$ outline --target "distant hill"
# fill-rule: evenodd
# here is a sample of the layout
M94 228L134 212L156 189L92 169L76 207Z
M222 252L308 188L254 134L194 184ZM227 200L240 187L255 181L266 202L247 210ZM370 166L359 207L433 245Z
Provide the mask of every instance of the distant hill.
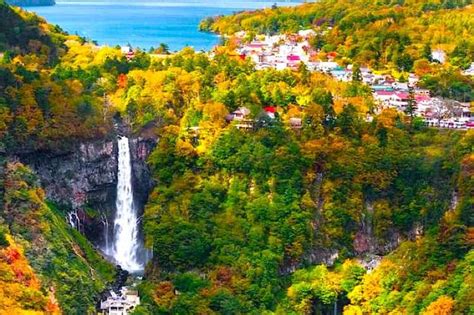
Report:
M11 5L18 6L52 6L56 4L55 1L56 0L7 0L6 2Z
M65 34L57 27L48 24L41 18L29 12L11 7L2 0L0 0L0 53L7 50L22 54L35 53L39 53L44 46L45 50L42 51L47 53L50 61L56 59L58 48L62 46Z

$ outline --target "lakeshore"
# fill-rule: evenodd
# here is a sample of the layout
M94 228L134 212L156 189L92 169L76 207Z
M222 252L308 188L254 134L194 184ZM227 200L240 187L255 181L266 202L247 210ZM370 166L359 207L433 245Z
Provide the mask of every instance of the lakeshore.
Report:
M158 47L160 43L166 43L173 52L190 45L196 50L208 50L219 43L219 36L211 33L201 32L198 29L199 22L206 17L220 15L227 15L235 12L270 7L275 3L274 1L224 1L214 2L210 1L198 2L187 0L182 0L177 2L141 2L120 1L116 2L100 1L57 1L55 6L45 7L28 7L27 10L34 12L48 20L51 24L56 24L71 34L76 34L95 41L100 45L130 45L147 50L152 47ZM300 1L293 2L277 2L279 6L297 5Z

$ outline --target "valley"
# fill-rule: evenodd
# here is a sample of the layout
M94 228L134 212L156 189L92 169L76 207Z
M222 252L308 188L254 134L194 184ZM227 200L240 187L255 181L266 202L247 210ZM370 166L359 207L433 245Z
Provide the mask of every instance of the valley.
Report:
M124 310L130 314L465 314L473 312L474 176L474 133L471 127L474 80L468 69L474 59L474 38L470 34L473 26L470 2L386 2L326 0L289 8L275 7L204 19L200 28L220 33L223 43L204 53L188 47L172 53L164 47L148 52L132 47L101 46L78 35L71 35L32 13L0 3L0 314L92 314ZM434 58L441 48L445 54L442 62ZM441 113L436 99L449 109ZM458 127L448 125L454 120L464 122Z

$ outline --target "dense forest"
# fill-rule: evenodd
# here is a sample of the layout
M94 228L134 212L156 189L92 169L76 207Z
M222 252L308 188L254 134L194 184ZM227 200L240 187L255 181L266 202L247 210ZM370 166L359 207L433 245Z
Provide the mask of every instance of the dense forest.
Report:
M186 109L181 113L178 105L159 132L161 140L149 161L158 183L146 208L146 234L155 258L148 272L159 284L145 283L143 288L160 312L183 313L258 313L273 309L281 313L330 312L335 302L354 304L348 311L377 313L378 309L421 312L439 297L449 299L452 311L467 312L466 296L456 296L465 281L470 281L463 294L472 295L467 255L470 241L467 227L472 225L472 133L464 133L429 130L389 109L369 124L362 119L371 105L362 87L339 83L319 74L268 71L263 73L247 72L247 64L236 61L230 73L218 69L230 62L217 59L205 65L202 55L180 55L168 59L164 71L184 71L176 65L184 65L190 73L188 86L199 86L199 78L206 79L210 70L218 75L212 81L219 80L213 90L204 89L202 95L191 96L197 90L179 86ZM407 262L404 252L420 246L426 254L413 257L413 274L386 274L382 271L364 276L365 270L352 260L369 252L383 254L394 235L403 239L414 237L381 263L381 268L387 264L404 266ZM135 117L147 117L143 106L153 91L172 89L156 81L158 76L140 70L129 73L128 92L117 91L129 97ZM249 107L256 121L253 129L243 132L225 124L222 118L228 112L241 105ZM262 112L262 107L270 104L279 106L277 119L269 120ZM288 128L291 117L301 117L304 123L301 129ZM460 264L459 270L443 271L449 263ZM430 288L438 280L445 281L439 290ZM443 275L441 279L427 277L437 270ZM406 295L417 295L417 300L402 302ZM330 271L324 266L310 267L323 262L333 265ZM412 236L419 227L422 231L419 237ZM453 193L460 201L453 205ZM197 125L199 133L189 132ZM453 243L443 245L441 239ZM425 269L414 267L422 263Z
M428 128L418 119L389 108L375 114L371 90L360 82L338 82L328 75L307 70L303 65L297 71L255 70L250 61L235 56L230 45L217 48L211 57L188 48L176 54L156 57L138 50L130 60L116 47L99 47L49 24L34 15L1 3L0 15L0 309L12 314L27 311L42 313L86 314L93 312L101 292L114 280L115 270L80 232L66 224L66 209L48 201L35 173L17 159L26 152L60 152L77 142L114 137L114 120L124 121L137 135L145 130L160 140L147 160L156 186L148 198L143 219L146 245L154 254L138 287L142 302L133 314L330 314L335 310L347 314L468 314L474 312L473 244L474 240L474 132ZM207 20L203 28L230 34L242 29L256 33L293 31L309 27L332 27L318 45L326 51L337 50L343 57L379 68L387 61L397 62L402 51L414 66L420 62L424 45L445 47L450 55L450 67L461 67L474 60L472 36L458 36L458 27L472 30L472 9L466 1L424 2L345 1L326 0L289 9L278 8ZM426 58L429 76L442 76L448 70L468 87L473 81ZM246 126L228 118L237 110L246 112ZM443 88L452 89L447 78ZM444 27L444 34L433 35Z
M0 312L5 314L44 313L86 314L94 311L99 295L114 278L115 270L78 231L74 229L65 221L66 209L59 208L45 199L45 194L35 174L27 167L12 158L13 153L38 148L57 148L75 137L80 137L85 133L72 130L70 126L81 125L84 130L87 123L79 114L74 106L79 100L80 92L71 90L66 82L59 82L53 78L52 71L68 47L64 46L67 36L57 28L47 24L35 15L14 9L0 2L0 195ZM62 101L68 98L68 90L75 95L70 105Z

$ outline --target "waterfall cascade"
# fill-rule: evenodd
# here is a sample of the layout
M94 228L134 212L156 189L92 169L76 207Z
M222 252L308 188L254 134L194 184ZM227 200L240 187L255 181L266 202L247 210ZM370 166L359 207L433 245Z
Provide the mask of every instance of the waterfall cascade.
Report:
M118 140L118 178L117 187L116 210L113 227L114 228L112 245L105 249L106 254L112 256L116 262L124 269L130 272L141 272L144 268L143 248L143 244L139 236L139 224L137 214L137 208L134 201L132 182L132 168L129 141L128 137L120 137Z

